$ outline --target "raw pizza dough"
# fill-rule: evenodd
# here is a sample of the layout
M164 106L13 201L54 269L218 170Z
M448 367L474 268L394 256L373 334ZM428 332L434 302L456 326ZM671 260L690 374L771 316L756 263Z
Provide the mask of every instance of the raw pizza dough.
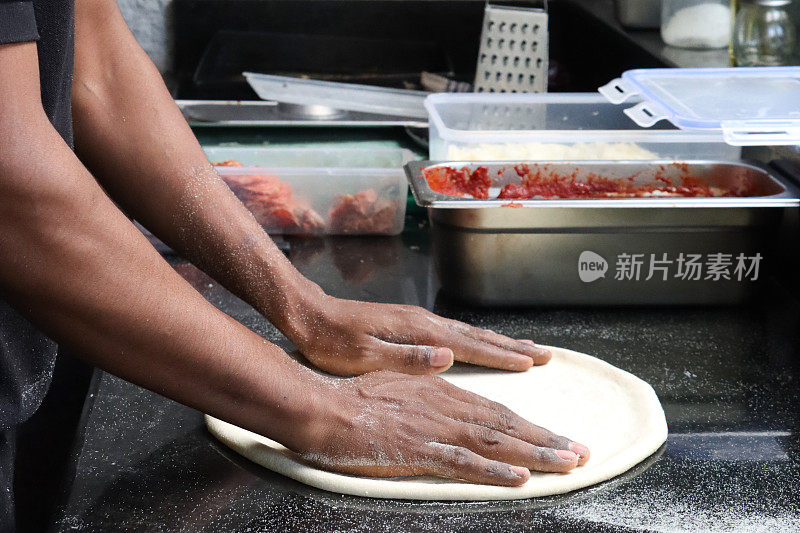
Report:
M591 451L590 461L566 474L533 472L530 480L522 487L504 487L475 484L425 476L386 478L373 478L334 473L304 464L294 453L272 440L206 415L206 423L211 433L228 447L258 464L308 485L333 492L367 497L424 500L510 500L561 494L602 482L623 473L652 454L665 442L668 430L663 409L651 386L633 375L594 357L565 349L548 347L554 355L549 363L521 373L500 371L465 365L452 368L440 375L451 383L501 403L532 422L588 446Z

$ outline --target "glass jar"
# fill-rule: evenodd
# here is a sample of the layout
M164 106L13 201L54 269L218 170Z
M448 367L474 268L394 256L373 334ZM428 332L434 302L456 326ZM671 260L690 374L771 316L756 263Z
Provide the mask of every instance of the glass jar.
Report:
M731 21L731 13L729 0L663 0L662 6L661 35L664 42L671 46L694 49L705 49L724 48L728 46L730 41Z
M769 66L785 65L793 63L796 40L796 28L789 13L791 0L756 0L743 3L736 17L732 42L736 64L740 66Z

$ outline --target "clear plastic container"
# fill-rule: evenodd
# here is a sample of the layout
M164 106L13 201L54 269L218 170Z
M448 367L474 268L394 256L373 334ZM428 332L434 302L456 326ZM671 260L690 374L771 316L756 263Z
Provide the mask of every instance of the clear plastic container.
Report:
M332 235L397 235L403 230L408 186L401 166L413 158L411 151L398 149L304 148L262 147L206 147L205 152L210 161L217 163L234 161L243 166L216 166L218 173L267 231L273 234Z
M415 157L411 150L396 148L311 147L275 146L214 146L204 148L207 157L211 162L235 160L245 166L296 167L334 167L396 169L402 169L403 165Z
M730 0L663 0L662 4L661 27L661 36L666 45L691 49L715 49L728 47L730 41L731 19Z
M429 113L430 133L430 158L436 161L459 160L570 160L696 159L734 160L740 158L741 148L726 145L720 132L684 132L665 122L650 129L637 126L616 106L596 93L545 93L517 95L499 94L440 94L429 96L425 103Z

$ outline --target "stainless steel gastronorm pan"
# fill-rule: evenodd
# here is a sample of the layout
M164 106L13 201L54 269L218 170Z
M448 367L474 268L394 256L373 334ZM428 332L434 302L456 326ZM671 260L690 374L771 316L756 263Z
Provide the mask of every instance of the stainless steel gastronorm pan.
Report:
M782 224L800 205L799 190L756 162L686 161L677 166L674 161L448 162L414 161L405 167L417 204L429 208L436 265L444 292L472 303L487 305L612 305L717 304L742 302L752 295L771 268L772 250ZM710 185L735 188L747 184L755 195L745 197L528 200L485 200L447 196L431 190L422 171L438 166L473 169L484 165L500 185L520 179L513 167L521 163L581 180L592 174L615 178L631 178L637 183L651 183L656 175L672 178L677 185L685 174L707 180Z

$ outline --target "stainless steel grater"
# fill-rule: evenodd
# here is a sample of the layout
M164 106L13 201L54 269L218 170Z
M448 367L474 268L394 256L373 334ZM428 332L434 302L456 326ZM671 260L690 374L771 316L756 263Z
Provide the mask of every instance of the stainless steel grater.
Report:
M476 92L499 92L512 93L547 92L548 56L548 17L546 1L543 8L532 8L501 6L486 4L479 52L474 85Z

